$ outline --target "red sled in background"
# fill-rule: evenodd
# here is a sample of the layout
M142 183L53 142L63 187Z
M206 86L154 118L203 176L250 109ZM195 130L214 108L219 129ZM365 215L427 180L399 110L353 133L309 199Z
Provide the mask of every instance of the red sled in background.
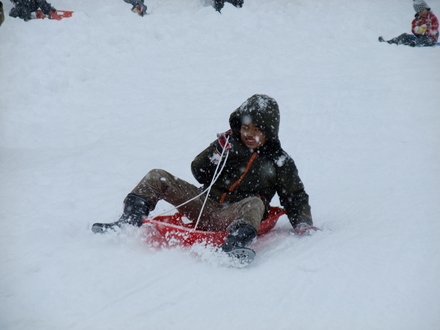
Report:
M60 20L64 18L72 17L72 16L74 12L72 11L57 10L57 12L51 12L50 17L55 20ZM35 13L36 15L35 19L44 19L48 17L48 16L43 13L42 10L38 9Z
M194 230L195 223L191 222L185 223L183 214L177 213L173 215L158 216L151 218L147 218L142 221L146 224L150 231L148 238L148 242L161 244L164 243L169 246L190 246L196 243L206 245L219 246L223 244L227 236L227 232L214 232ZM271 207L267 218L261 223L257 234L261 235L269 231L274 228L280 216L286 214L285 210L279 207Z

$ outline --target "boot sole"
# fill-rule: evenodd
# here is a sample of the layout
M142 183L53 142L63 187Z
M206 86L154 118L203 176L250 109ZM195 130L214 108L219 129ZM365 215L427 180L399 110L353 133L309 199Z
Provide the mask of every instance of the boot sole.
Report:
M248 248L242 247L244 248L239 248L226 252L226 253L230 259L232 265L238 267L243 267L248 265L253 262L254 258L255 259L256 255L255 251L249 248Z
M104 234L110 231L116 231L114 228L114 226L110 226L105 224L93 224L91 229L93 233L98 234Z

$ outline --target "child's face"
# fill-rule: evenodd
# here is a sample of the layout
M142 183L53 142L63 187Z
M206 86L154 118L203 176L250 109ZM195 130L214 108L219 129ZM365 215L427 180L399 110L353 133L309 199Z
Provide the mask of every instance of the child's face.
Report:
M418 13L419 15L419 16L423 17L427 17L428 13L428 9L424 8L426 9L424 9Z
M248 148L253 149L257 148L263 145L266 141L266 137L264 133L259 127L255 126L253 122L248 122L250 123L242 124L241 126L240 133L242 142L248 147Z

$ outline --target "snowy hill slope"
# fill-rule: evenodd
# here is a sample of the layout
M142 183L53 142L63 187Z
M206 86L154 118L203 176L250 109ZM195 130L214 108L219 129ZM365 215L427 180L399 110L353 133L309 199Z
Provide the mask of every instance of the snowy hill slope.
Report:
M440 224L440 111L440 90L439 47L419 49L377 43L377 36L392 37L409 30L413 12L411 1L385 0L358 1L246 0L242 10L227 4L221 16L201 0L146 0L149 14L143 18L134 15L123 1L52 0L56 8L76 11L73 17L62 21L35 20L27 23L8 17L0 29L0 222L0 329L243 329L366 329L436 330L440 323ZM228 127L229 114L253 93L265 93L277 99L281 110L280 137L284 148L295 160L310 197L315 224L323 230L310 237L295 237L285 216L274 230L256 242L257 259L249 268L238 270L218 266L208 251L171 249L156 251L144 243L141 230L129 230L118 235L99 236L91 234L90 225L97 221L114 221L120 214L124 197L150 168L162 168L195 184L188 165L197 154ZM440 17L440 0L429 0L430 7ZM170 209L161 203L154 213ZM4 2L7 13L13 4Z

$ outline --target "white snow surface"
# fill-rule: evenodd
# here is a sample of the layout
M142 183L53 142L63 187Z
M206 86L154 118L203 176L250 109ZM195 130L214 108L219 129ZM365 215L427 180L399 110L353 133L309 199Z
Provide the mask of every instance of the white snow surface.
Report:
M0 330L116 329L229 329L344 330L363 329L440 330L440 47L414 48L378 43L378 35L390 38L409 31L413 14L412 1L390 0L245 0L242 10L226 4L221 16L202 0L147 0L148 15L143 18L132 13L124 1L52 0L55 8L75 11L73 17L61 21L37 20L26 22L8 17L0 29L0 222ZM95 235L90 231L91 223L116 221L121 213L123 199L150 169L162 168L197 185L189 169L192 159L228 127L229 114L255 93L267 94L278 101L281 113L280 136L283 148L294 158L310 198L315 225L323 230L309 237L295 237L285 215L273 230L253 244L258 257L248 268L238 269L218 264L209 249L155 249L144 241L142 229L126 230L118 234ZM428 1L435 14L440 14L440 0ZM170 209L168 204L160 202L153 215ZM13 4L3 1L7 14Z

